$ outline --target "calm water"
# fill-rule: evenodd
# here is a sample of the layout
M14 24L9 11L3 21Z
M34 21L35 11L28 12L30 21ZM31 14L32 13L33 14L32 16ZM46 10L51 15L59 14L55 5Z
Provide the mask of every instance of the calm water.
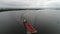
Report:
M37 29L38 33L36 34L60 34L60 10L22 10L18 11L12 11L0 12L0 33L2 34L6 33L4 34L26 34L24 32L25 28L24 28L22 20L23 20L22 16L27 19L27 20L33 27Z

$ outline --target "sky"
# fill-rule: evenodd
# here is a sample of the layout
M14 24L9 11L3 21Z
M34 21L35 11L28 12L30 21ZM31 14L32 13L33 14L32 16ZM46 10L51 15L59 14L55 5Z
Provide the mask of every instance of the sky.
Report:
M57 3L51 4L54 2L58 2L60 0L0 0L0 8L39 8L43 7L41 8L46 7L51 7L51 6L56 4Z
M54 1L55 0L47 2L46 2L44 6L47 8L60 8L60 0L56 0Z

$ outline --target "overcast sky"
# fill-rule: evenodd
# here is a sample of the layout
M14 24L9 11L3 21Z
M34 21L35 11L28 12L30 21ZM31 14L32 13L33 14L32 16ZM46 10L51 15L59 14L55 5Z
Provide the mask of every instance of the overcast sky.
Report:
M49 7L52 5L56 4L57 3L51 4L54 2L56 2L60 1L60 0L0 0L0 8L39 8L48 6ZM53 1L53 2L52 2L52 1Z

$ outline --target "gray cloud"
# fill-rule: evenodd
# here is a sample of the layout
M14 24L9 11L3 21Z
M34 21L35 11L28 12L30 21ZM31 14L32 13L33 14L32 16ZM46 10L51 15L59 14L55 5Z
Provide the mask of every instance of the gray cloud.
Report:
M60 1L49 1L51 2L47 2L45 5L46 8L60 8Z
M0 0L0 8L39 8L47 6L48 7L52 7L57 5L54 5L58 3L52 3L54 4L51 3L46 5L46 1L48 4L48 1L55 1L53 0ZM59 1L60 0L58 0L58 1Z
M12 7L15 8L23 8L30 7L28 8L34 7L38 7L39 6L39 2L38 1L40 0L0 0L0 8L4 7L2 8L6 7L5 8L7 7L8 8Z
M12 8L10 7L17 8L38 8L42 7L45 2L49 0L0 0L0 8Z

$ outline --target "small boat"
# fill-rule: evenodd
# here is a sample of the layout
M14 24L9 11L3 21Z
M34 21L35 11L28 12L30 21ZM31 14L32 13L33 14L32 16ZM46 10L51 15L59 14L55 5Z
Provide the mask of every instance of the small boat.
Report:
M37 32L38 31L34 28L33 27L25 18L23 22L25 27L25 28L27 32L27 34L36 34Z

